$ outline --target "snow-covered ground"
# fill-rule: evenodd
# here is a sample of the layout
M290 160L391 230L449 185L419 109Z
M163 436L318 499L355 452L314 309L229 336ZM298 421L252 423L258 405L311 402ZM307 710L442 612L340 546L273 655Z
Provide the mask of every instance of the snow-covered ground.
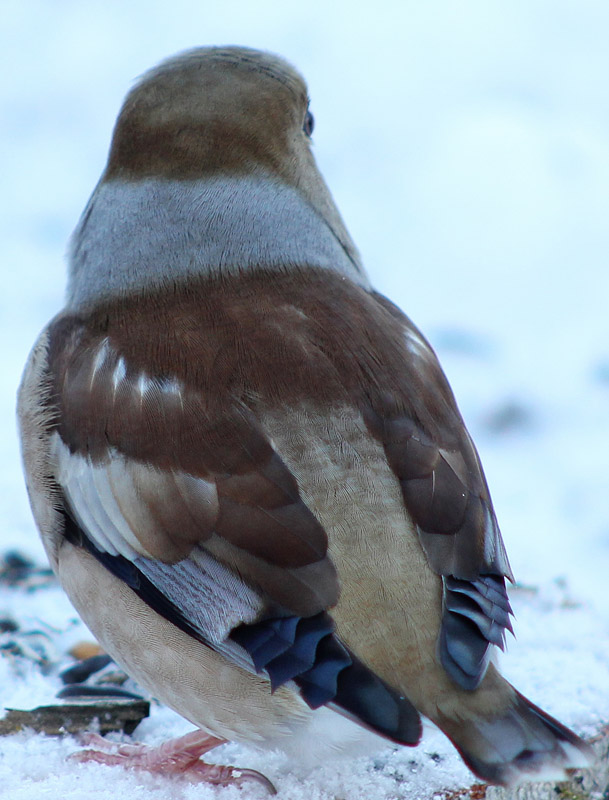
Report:
M308 79L316 123L314 139L318 160L377 286L408 312L436 346L482 456L514 571L522 587L512 592L517 635L500 661L507 677L539 704L584 734L609 721L609 241L609 5L603 0L469 0L463 3L398 0L359 5L351 0L310 0L306 3L109 0L2 0L0 45L4 58L0 80L2 175L0 202L0 338L3 354L0 381L0 554L13 547L44 563L23 487L14 424L14 397L22 366L36 334L62 303L65 243L103 166L115 114L132 79L163 57L194 45L237 43L273 50L289 58ZM284 761L231 745L216 754L219 761L257 768L273 778L285 799L427 798L443 788L467 785L471 778L443 737L430 729L419 749L386 750L379 757L327 765L306 776ZM169 784L168 780L64 762L76 742L24 734L0 739L0 797L15 800L104 798L110 795L182 800L239 796L239 791ZM24 629L52 625L60 648L86 635L59 588L29 593L0 589L0 617L15 616ZM19 708L51 700L59 680L0 657L0 704ZM152 743L189 728L169 710L157 708L138 730L137 737Z

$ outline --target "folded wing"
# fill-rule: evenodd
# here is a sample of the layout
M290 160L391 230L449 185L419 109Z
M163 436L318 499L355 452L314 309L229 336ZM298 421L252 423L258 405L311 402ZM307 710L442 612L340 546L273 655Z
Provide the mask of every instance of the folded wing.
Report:
M199 391L170 375L148 376L118 352L109 336L93 335L84 324L80 329L60 319L51 333L50 359L55 382L53 396L58 412L52 439L52 457L62 494L66 538L87 550L160 614L243 669L266 673L272 690L292 680L312 709L327 703L387 737L410 745L419 741L420 723L416 710L360 662L336 637L330 611L340 595L337 574L329 557L326 532L301 499L296 481L246 406L228 395L220 408L209 409Z
M503 648L505 631L512 630L504 577L513 578L478 455L466 429L447 381L432 349L407 317L382 296L377 295L378 302L397 324L407 353L406 390L393 389L371 393L362 410L370 430L383 444L388 461L401 486L405 504L417 526L419 538L431 566L443 579L443 618L439 644L440 659L452 678L465 689L475 689L484 677L490 658L492 644Z

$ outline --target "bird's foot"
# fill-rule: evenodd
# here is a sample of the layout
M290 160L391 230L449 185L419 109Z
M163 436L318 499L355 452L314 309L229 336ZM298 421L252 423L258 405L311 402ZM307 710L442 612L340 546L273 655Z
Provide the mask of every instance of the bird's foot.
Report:
M88 749L72 754L69 759L80 762L93 762L109 765L118 765L131 769L137 769L159 774L179 776L193 783L210 783L216 785L241 785L249 781L259 782L272 794L276 794L275 787L266 777L257 771L207 763L201 760L200 756L226 741L197 730L178 738L171 739L157 747L151 747L141 744L118 744L109 742L97 734L90 733L83 736L84 743L99 749Z

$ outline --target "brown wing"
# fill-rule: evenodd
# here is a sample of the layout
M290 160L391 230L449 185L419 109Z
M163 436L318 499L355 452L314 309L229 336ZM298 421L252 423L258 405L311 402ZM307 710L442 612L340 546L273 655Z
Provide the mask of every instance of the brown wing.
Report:
M194 529L197 544L265 591L269 603L279 601L312 614L336 600L336 576L325 552L325 533L296 494L291 476L256 423L257 403L286 408L306 399L322 409L347 404L359 407L371 431L384 445L388 462L402 485L405 504L417 526L421 543L433 569L444 579L444 614L440 650L444 666L460 685L473 689L486 671L491 643L501 644L510 618L503 576L511 576L479 460L434 353L409 320L388 301L329 273L268 278L262 273L234 278L231 288L223 278L184 290L175 314L159 313L160 298L123 302L113 323L99 314L58 359L58 374L71 376L58 431L72 454L86 451L88 459L108 459L108 443L123 457L160 470L181 472L212 485L212 504L201 508L205 536ZM286 587L286 568L299 578L293 589ZM191 539L184 541L173 557L189 550ZM157 364L154 376L145 372L149 363ZM288 521L290 532L284 535L281 521ZM164 505L172 493L161 493Z
M408 383L388 391L372 392L362 410L370 430L382 442L390 465L400 482L405 503L417 526L420 541L432 568L444 578L444 612L439 654L447 671L463 688L474 689L483 677L489 660L491 643L503 647L505 629L511 630L510 609L505 588L505 578L513 578L478 455L459 412L451 390L431 347L409 319L384 297L376 294L376 299L398 324L406 355L405 371Z
M338 576L328 555L327 534L302 500L295 480L261 429L252 411L228 390L212 402L195 383L170 373L171 353L165 355L165 369L144 373L108 320L102 331L98 323L64 316L50 329L50 370L54 378L52 396L56 411L56 426L51 435L55 476L63 496L66 537L90 552L160 614L242 667L267 673L272 688L294 680L304 700L314 708L329 701L386 736L405 743L417 742L421 731L418 715L411 705L366 668L337 638L328 610L338 601ZM179 344L164 341L160 342L180 360Z

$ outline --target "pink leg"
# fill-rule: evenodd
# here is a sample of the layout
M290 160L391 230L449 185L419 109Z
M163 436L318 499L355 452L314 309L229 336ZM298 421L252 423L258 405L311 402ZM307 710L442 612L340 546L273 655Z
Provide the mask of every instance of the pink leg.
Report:
M69 758L81 762L92 761L107 765L121 765L126 768L145 770L149 772L180 776L194 783L205 782L220 785L236 784L240 786L249 780L259 782L272 794L277 794L273 784L258 771L204 763L199 757L213 748L225 743L225 740L211 736L198 729L181 737L170 740L155 748L140 744L116 744L109 742L96 734L85 734L85 743L97 746L99 750L89 749L75 753Z

